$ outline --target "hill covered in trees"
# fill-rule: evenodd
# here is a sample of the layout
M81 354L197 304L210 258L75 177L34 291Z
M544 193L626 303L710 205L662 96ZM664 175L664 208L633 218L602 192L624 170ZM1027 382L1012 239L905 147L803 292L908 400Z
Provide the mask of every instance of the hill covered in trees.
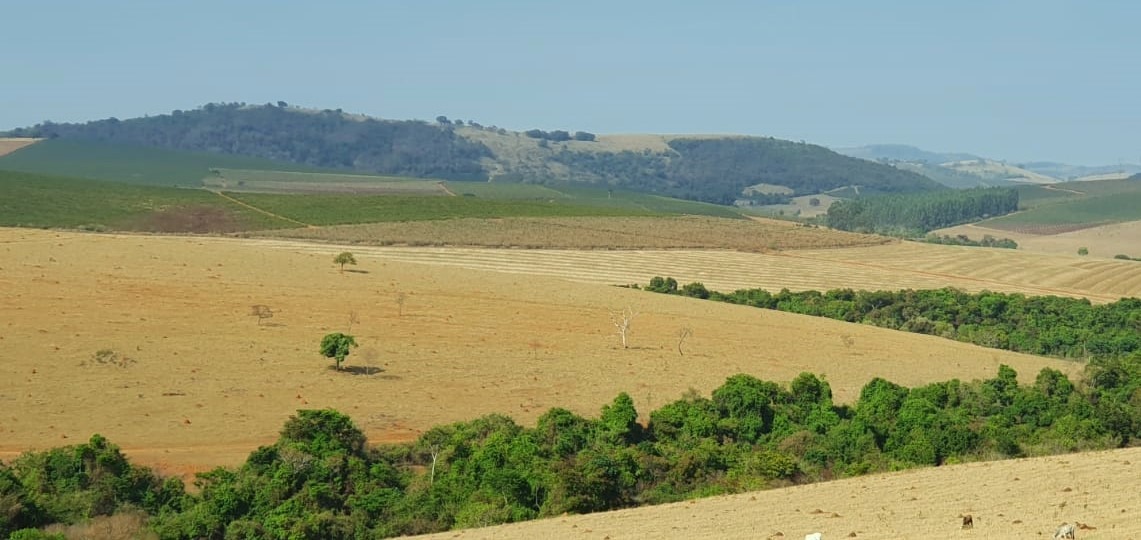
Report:
M123 120L112 118L84 123L44 123L10 132L11 136L87 140L121 144L255 157L316 167L376 172L395 175L460 179L485 179L486 175L479 160L492 156L487 148L457 136L453 131L423 122L380 120L346 114L339 110L305 111L279 102L279 105L249 106L242 104L212 104L190 111L175 110L170 114Z
M764 184L791 188L794 195L814 194L854 185L864 193L908 193L940 190L943 186L921 175L878 163L843 156L820 146L770 138L734 136L656 137L657 144L614 144L614 137L598 136L587 131L533 130L523 133L442 117L433 122L384 120L332 110L309 110L280 103L263 105L209 104L198 109L125 120L112 118L84 123L44 123L7 132L8 136L97 141L107 143L256 157L307 166L396 175L463 180L557 184L582 182L722 204L766 195L760 192L746 193L746 187Z
M896 195L864 198L837 202L830 206L827 215L827 225L841 230L910 236L919 235L932 230L983 218L999 216L1017 211L1019 202L1019 192L1011 188L977 188L973 189L924 194Z

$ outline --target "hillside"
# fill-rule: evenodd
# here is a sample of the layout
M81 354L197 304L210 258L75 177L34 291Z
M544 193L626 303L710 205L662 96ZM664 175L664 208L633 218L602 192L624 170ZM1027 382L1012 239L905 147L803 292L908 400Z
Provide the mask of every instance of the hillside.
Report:
M1141 171L1141 165L1121 163L1116 165L1086 166L1044 161L1009 164L1005 162L965 153L933 152L906 145L878 144L857 147L835 148L836 152L849 156L883 163L926 176L942 184L956 189L1015 185L1024 183L1041 184L1069 181L1090 181L1122 179Z
M523 523L457 531L419 537L424 539L499 540L555 538L695 540L748 539L797 540L812 532L822 532L825 539L860 538L886 539L1005 538L1050 538L1060 522L1080 522L1089 528L1078 532L1081 540L1136 538L1141 534L1141 510L1136 501L1136 487L1141 481L1141 447L1119 450L996 462L975 463L895 473L603 513L558 517ZM974 530L960 530L961 514L971 514L975 520Z
M934 164L956 161L961 161L982 159L983 157L967 153L935 152L924 150L914 146L898 144L873 144L857 147L835 148L834 150L841 154L862 159L871 160L919 162Z
M75 139L54 139L42 141L0 157L0 170L113 181L145 185L195 187L202 186L202 179L211 176L211 169L219 168L240 169L268 169L282 171L312 171L317 169L298 164L238 155L186 151Z
M0 320L10 321L2 341L10 353L0 365L0 395L9 408L23 413L3 420L2 460L24 450L58 445L98 432L123 445L132 458L170 472L198 471L241 461L258 445L273 439L284 420L300 408L333 407L353 415L374 442L411 440L432 426L499 412L528 425L553 406L593 415L620 392L629 392L645 412L677 399L691 387L706 395L735 373L753 373L771 380L788 381L804 370L826 374L838 402L853 402L869 379L878 375L909 386L954 378L968 380L992 377L999 362L1013 366L1028 384L1043 366L1076 375L1078 363L978 347L939 338L816 318L611 287L615 283L644 282L657 273L707 280L711 287L728 288L742 284L823 288L835 285L931 287L969 282L928 273L925 279L893 279L903 272L834 264L821 255L804 259L713 250L688 252L390 249L202 237L103 235L21 229L0 229ZM315 349L320 336L350 326L360 345L346 363L374 375L335 377ZM608 312L628 305L637 311L629 350L618 347ZM340 274L331 256L347 248L355 253L360 265ZM105 348L131 360L122 367L92 361ZM268 305L275 314L263 324L249 314L253 304ZM693 329L684 356L678 355L676 333L682 327ZM886 258L887 246L861 257L862 249L843 250L859 259ZM962 260L967 252L940 246L919 246ZM975 286L1004 290L1000 283L982 282Z
M283 104L258 106L236 104L210 104L195 110L124 120L114 118L78 124L45 123L8 132L9 136L92 141L254 157L316 167L407 176L462 180L497 180L502 182L553 183L584 182L727 205L742 197L744 188L761 183L790 187L797 194L813 194L850 185L860 186L867 193L941 190L941 185L923 176L881 164L846 157L819 146L769 138L732 136L658 136L606 137L578 131L573 138L565 131L519 133L475 124L458 125L450 122L394 121L349 114L339 110L309 110Z

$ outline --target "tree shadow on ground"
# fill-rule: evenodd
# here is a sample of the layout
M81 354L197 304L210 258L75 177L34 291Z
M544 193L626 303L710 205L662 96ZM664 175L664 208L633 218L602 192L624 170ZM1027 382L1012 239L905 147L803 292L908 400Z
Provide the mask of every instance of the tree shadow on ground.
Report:
M369 274L370 272L366 270L352 269L345 269L344 271L346 272L362 274Z
M353 375L359 375L370 376L379 374L383 371L381 368L373 366L364 366L351 365L347 366L343 366L339 371Z

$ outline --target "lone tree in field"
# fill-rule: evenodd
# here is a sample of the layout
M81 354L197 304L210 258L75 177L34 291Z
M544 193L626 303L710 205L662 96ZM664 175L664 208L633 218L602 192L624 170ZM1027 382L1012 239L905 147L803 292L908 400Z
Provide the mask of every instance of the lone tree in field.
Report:
M335 257L333 262L340 265L340 271L343 272L346 264L352 265L356 265L357 263L352 253L348 252L342 252Z
M678 330L677 335L678 336L677 349L680 356L684 355L683 351L682 346L686 339L692 336L693 332L691 328L687 327L683 327Z
M612 322L616 328L619 336L621 344L624 349L628 348L628 335L631 323L637 314L628 306L621 311L613 311L610 313Z
M323 356L334 359L336 363L335 365L337 370L341 369L341 364L350 353L352 347L358 346L353 336L340 333L333 333L327 335L321 340L320 351Z
M250 315L257 317L259 326L261 326L263 320L272 318L274 314L273 310L268 306L259 304L251 306L251 311Z

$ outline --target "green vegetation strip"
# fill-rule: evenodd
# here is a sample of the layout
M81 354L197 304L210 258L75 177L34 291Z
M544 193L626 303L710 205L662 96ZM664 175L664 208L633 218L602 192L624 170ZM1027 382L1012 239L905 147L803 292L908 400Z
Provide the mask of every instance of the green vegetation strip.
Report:
M920 235L932 230L989 217L1007 214L1018 210L1019 194L1017 190L1006 188L978 188L974 189L917 194L881 196L836 202L828 208L827 221L829 227L849 231L911 236Z
M628 205L620 206L603 206L563 200L548 201L483 199L476 197L370 196L336 195L282 195L227 192L229 196L255 207L295 220L316 225L329 225L380 222L430 220L458 218L540 217L660 215L664 213Z
M178 477L162 478L147 469L131 465L114 445L96 434L85 444L25 454L0 470L0 501L6 502L0 532L13 538L53 538L31 528L57 523L70 524L121 512L146 514L146 527L161 539L234 538L372 538L416 534L631 507L921 466L1121 447L1141 438L1141 354L1093 361L1077 384L1057 370L1043 369L1031 385L1019 384L1015 371L1003 364L994 378L971 382L952 380L909 389L880 378L871 379L853 405L835 405L828 382L805 372L785 386L743 374L731 377L708 398L692 394L652 412L644 428L630 396L622 393L593 420L556 407L540 417L535 428L523 428L506 416L495 415L431 429L413 443L369 448L363 432L346 416L333 410L301 410L287 421L276 444L255 449L238 469L219 468L197 476L198 494L187 493Z
M1034 297L985 291L973 294L950 288L933 290L875 291L832 290L824 293L817 291L790 292L786 289L774 294L762 289L741 289L728 294L710 291L701 283L691 283L680 287L674 278L655 277L645 289L649 291L719 301L787 312L817 316L948 338L988 347L1026 353L1071 358L1110 357L1141 352L1141 299L1127 298L1110 304L1092 305L1088 300L1052 296Z
M199 187L213 168L285 170L292 171L312 171L316 169L302 165L283 163L258 158L214 153L194 152L80 140L55 139L42 141L0 158L0 169L49 175L99 179L137 184L165 186Z
M243 230L266 229L296 226L223 199L212 193L201 190L135 185L104 181L57 177L0 170L0 226L12 226L46 228L82 228L94 230L126 230L168 232L229 232Z
M1141 220L1141 191L1115 193L1114 194L1069 200L1061 203L1041 205L1026 211L987 221L985 226L1008 229L1031 226L1072 225L1085 224L1094 225L1118 222Z

